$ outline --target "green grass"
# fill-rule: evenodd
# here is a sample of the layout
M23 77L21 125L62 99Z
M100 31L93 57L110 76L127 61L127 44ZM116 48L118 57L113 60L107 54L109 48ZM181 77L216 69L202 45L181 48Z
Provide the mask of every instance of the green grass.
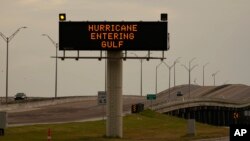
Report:
M5 136L0 136L0 141L47 141L47 136L48 128L50 128L52 132L52 141L108 141L106 140L115 141L155 141L186 141L194 139L205 138L211 138L215 137L228 136L229 129L222 127L218 127L197 123L196 124L197 135L195 137L191 137L186 135L186 126L187 122L186 120L173 117L153 112L149 110L147 110L139 114L135 114L124 117L124 123L123 127L124 131L124 136L122 139L114 138L109 138L105 137L105 121L97 121L77 123L57 124L41 125L14 127L7 128Z

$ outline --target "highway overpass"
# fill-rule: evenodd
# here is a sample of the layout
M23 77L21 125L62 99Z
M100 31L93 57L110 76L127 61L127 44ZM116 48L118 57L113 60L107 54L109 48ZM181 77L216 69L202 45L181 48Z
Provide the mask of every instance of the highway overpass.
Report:
M190 118L200 122L214 125L223 126L228 126L231 124L250 124L250 87L245 85L232 85L224 85L215 87L213 86L204 86L191 85L190 94L188 85L183 85L175 87L170 89L170 94L168 89L157 94L157 99L151 103L151 101L145 102L146 107L150 107L152 110L170 115L188 119ZM184 96L177 96L177 91L181 91Z

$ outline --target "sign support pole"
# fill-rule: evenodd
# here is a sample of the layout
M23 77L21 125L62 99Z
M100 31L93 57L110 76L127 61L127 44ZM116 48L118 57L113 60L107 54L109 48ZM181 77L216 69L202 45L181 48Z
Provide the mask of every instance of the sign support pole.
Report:
M151 110L153 110L152 107L152 98L151 101Z
M118 137L122 138L123 134L123 128L122 109L122 65L122 51L108 51L107 54L107 111L106 130L106 136L111 137Z

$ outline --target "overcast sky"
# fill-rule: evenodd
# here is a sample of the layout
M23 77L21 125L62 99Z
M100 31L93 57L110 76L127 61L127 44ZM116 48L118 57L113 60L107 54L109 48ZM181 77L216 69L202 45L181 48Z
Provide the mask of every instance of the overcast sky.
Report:
M192 65L198 64L199 66L192 71L192 84L196 78L198 84L202 86L202 66L208 62L210 62L205 71L205 85L213 85L212 73L220 71L216 76L216 85L221 85L225 83L250 85L250 13L250 0L125 0L106 0L105 3L100 0L0 0L0 31L8 37L21 26L27 26L28 28L22 30L14 37L9 46L9 95L12 96L19 92L25 92L29 96L54 96L55 59L51 58L55 53L55 48L51 42L40 34L48 34L56 41L58 41L58 13L67 13L67 20L76 21L88 20L91 21L119 21L123 20L136 21L159 21L161 12L168 13L169 20L170 44L170 50L165 53L167 57L166 62L171 65L176 58L181 57L180 62L187 65L189 60L196 57ZM59 60L58 69L58 96L77 95L96 95L97 91L104 90L104 61L92 60L67 60L63 61ZM140 91L140 64L138 60L128 60L123 63L123 94L139 95ZM151 93L155 93L155 66L161 62L158 60L143 61L143 94ZM6 42L0 37L0 96L5 96L6 56ZM159 76L158 80L158 92L168 88L168 71L165 66L161 66L158 72ZM188 72L179 63L176 67L176 85L188 84ZM81 52L81 56L98 55L100 52ZM159 56L161 53L153 51L152 56ZM136 52L138 55L145 56L146 52ZM66 55L76 55L75 51ZM173 87L173 78L171 84Z

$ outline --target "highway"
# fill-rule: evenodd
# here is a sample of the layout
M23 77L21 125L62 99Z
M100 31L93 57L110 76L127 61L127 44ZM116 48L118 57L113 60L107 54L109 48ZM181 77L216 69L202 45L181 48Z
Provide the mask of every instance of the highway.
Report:
M153 100L151 106L151 101L147 101L146 97L134 96L123 96L123 108L124 114L130 113L131 107L132 104L141 103L145 103L145 108L151 108L156 111L162 113L170 114L176 116L186 118L188 110L192 111L193 109L190 110L190 107L196 107L195 110L203 110L204 112L204 107L213 111L218 114L218 109L221 110L222 108L217 107L230 108L231 112L237 108L250 107L250 87L243 85L224 85L216 87L212 86L206 86L204 87L195 85L191 85L191 92L189 96L188 89L188 85L181 85L171 89L170 98L169 100L169 91L165 90L157 94L156 100ZM47 99L39 101L32 101L21 103L14 103L6 105L1 105L0 111L8 111L8 124L11 125L41 123L69 122L86 120L99 118L103 118L103 115L106 115L105 111L106 109L105 105L97 105L97 96L84 96L80 97L73 97L54 99ZM183 96L177 96L176 94L179 90L182 92ZM202 116L214 116L205 114ZM198 112L198 117L202 114ZM233 114L231 113L224 113L227 114ZM223 109L226 111L229 109ZM219 114L215 119L219 117ZM221 115L225 117L225 115Z
M189 89L188 85L181 85L170 89L171 91L170 96L168 90L163 91L158 94L156 100L151 103L147 101L145 105L155 111L162 113L187 119L192 118L199 122L219 126L228 126L231 124L250 124L250 87L245 85L235 84L232 85L228 84L215 87L216 86L206 86L204 87L196 85L191 85L191 90L189 95ZM177 92L181 92L184 96L177 96Z
M73 122L80 121L96 119L101 119L106 114L105 109L105 105L97 105L97 96L92 97L83 97L75 99L67 100L59 102L61 100L48 100L41 102L37 101L33 103L34 102L26 103L21 103L16 106L10 104L7 106L8 112L8 122L9 126L35 124L52 123ZM145 97L135 96L124 96L123 101L124 105L123 106L124 114L129 113L131 104L145 101ZM3 111L3 106L1 106L1 107Z
M123 96L123 111L124 115L131 113L131 104L144 103L145 108L150 108L155 111L186 119L191 117L196 119L197 121L218 126L227 126L231 123L239 123L250 124L250 115L244 117L244 111L250 111L250 87L245 85L235 84L233 85L224 85L215 87L213 86L206 86L204 87L195 85L191 85L191 91L190 95L188 85L181 85L170 89L170 96L168 90L165 90L157 94L156 100L153 100L151 106L151 101L146 100L146 97L134 96ZM29 101L18 103L14 103L6 105L2 104L0 108L0 111L8 111L8 126L18 126L38 124L77 122L95 120L100 120L106 117L106 109L105 105L98 105L97 100L97 96L82 96L80 97L73 97L54 99L48 99L33 101ZM222 137L224 138L195 140L198 141L228 141L229 137ZM240 119L234 119L233 115L237 111L239 114ZM176 96L180 90L183 96ZM245 120L241 120L243 116Z

